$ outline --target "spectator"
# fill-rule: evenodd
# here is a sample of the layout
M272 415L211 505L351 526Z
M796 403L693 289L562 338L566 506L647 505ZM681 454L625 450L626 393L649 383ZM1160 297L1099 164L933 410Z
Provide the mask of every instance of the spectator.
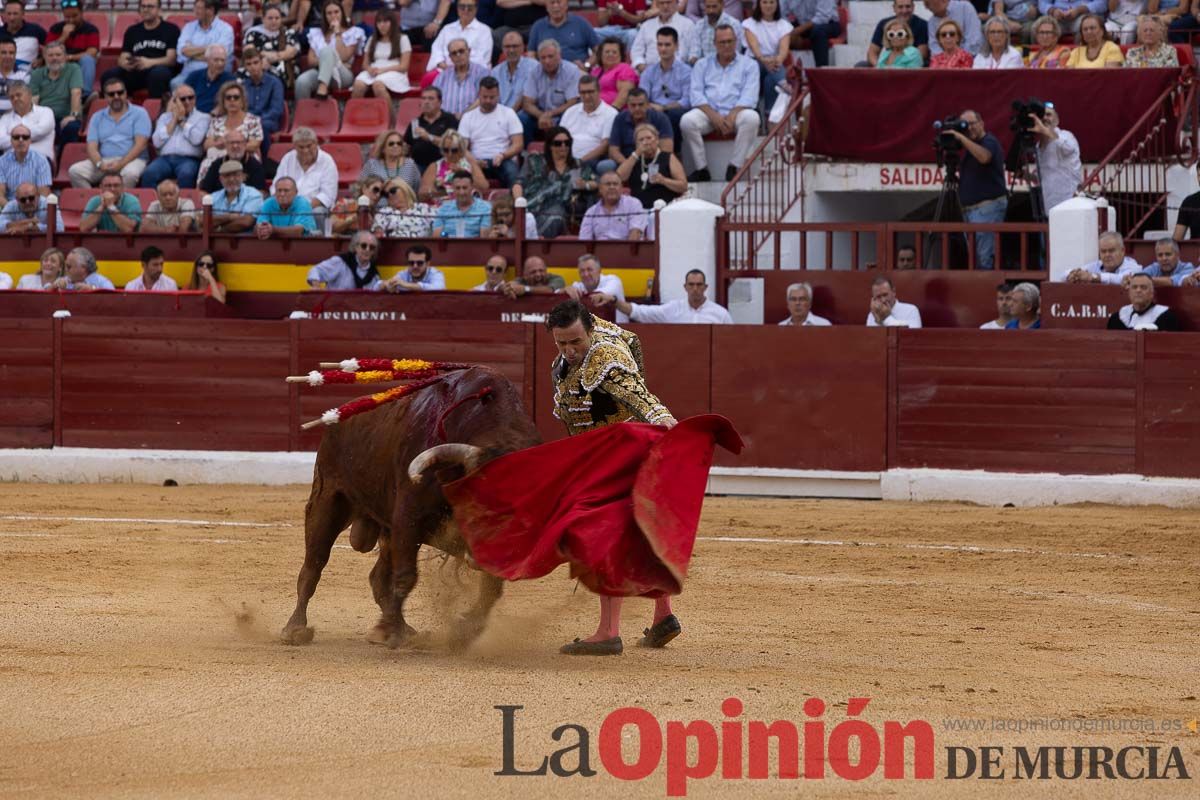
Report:
M43 51L46 65L33 70L30 85L34 103L50 108L56 118L57 140L59 150L64 143L78 141L83 118L82 102L83 98L82 74L78 65L67 62L65 46L60 42L47 45Z
M703 16L703 0L680 0L680 11L693 21L700 21ZM742 0L723 0L723 11L738 21L742 21L745 16L745 8Z
M1067 131L1059 128L1059 118L1053 103L1047 100L1043 117L1032 116L1033 129L1039 139L1038 147L1041 182L1040 188L1046 213L1060 203L1073 197L1082 180L1082 170L1079 145L1074 135Z
M996 16L989 19L983 26L985 42L983 51L975 56L973 64L975 69L1011 69L1024 67L1024 62L1019 51L1010 44L1010 29L1004 18Z
M501 293L506 285L505 276L508 267L507 260L504 256L497 254L488 258L485 264L485 282L474 287L470 291L477 292Z
M450 0L411 0L407 4L400 2L396 3L399 7L399 21L402 32L408 37L413 45L419 47L428 47L434 40L448 12Z
M330 87L343 89L351 86L354 76L350 66L356 56L363 52L366 36L362 28L351 25L342 6L333 0L328 0L322 8L321 26L307 29L309 48L307 63L310 68L299 75L295 83L295 94L298 99L315 97L320 100L328 98Z
M470 47L464 39L459 38L451 41L448 47L448 53L451 60L451 66L439 74L433 84L441 93L443 109L461 119L464 112L473 106L478 96L480 83L483 78L489 77L489 69L470 60Z
M917 268L916 259L916 250L914 246L910 245L902 245L896 250L895 264L894 269L900 271L909 270L913 270Z
M232 70L232 58L235 43L233 27L218 17L220 0L196 0L194 7L195 19L185 24L179 35L177 50L177 59L181 67L179 74L172 79L171 87L176 88L184 83L188 76L194 72L202 72L208 68L208 48L212 45L220 45L226 53L226 62L222 70L228 72Z
M623 283L617 275L603 274L601 263L597 257L589 253L580 257L577 261L579 280L564 288L561 292L573 300L581 300L585 297L593 297L600 294L614 298L612 302L616 308L616 322L621 323L630 322L628 315L621 311L617 301L623 303L625 299Z
M217 256L211 251L207 250L200 253L194 261L193 271L187 289L189 291L201 291L221 304L226 304L226 287L219 281Z
M500 10L499 27L495 28L494 36L496 40L502 40L503 36L512 31L518 32L527 42L530 38L532 26L538 21L546 17L547 13L544 2L537 0L497 0L497 5Z
M1167 28L1161 17L1147 16L1141 19L1137 27L1137 45L1126 54L1125 67L1172 68L1179 68L1178 54L1173 46L1165 42Z
M223 103L227 85L235 82L235 76L225 69L226 54L222 45L210 45L207 52L207 69L192 71L181 85L190 86L196 93L196 109L206 114L218 113L218 97Z
M323 14L325 2L335 2L341 6L345 19L351 19L355 6L359 4L356 0L296 0L291 6L290 15L285 21L297 30L308 28L319 27L323 21Z
M997 316L980 326L980 330L998 330L1006 328L1009 322L1014 318L1012 314L1012 286L1007 282L1002 282L996 286L996 304Z
M870 309L866 319L866 327L899 327L922 328L921 316L917 306L899 301L896 295L893 283L888 277L881 275L876 277L872 283Z
M526 87L529 80L539 68L538 61L524 56L525 44L519 32L510 31L504 35L502 42L503 59L491 70L490 75L500 83L500 102L516 111L521 111Z
M696 20L696 34L700 58L715 56L716 52L714 38L716 30L719 25L726 24L733 28L737 36L737 53L745 52L745 44L744 35L741 24L738 19L725 12L723 6L723 0L701 0L704 14Z
M359 229L358 219L359 213L358 199L366 198L368 202L365 207L367 218L367 224L364 229L374 230L376 215L383 193L385 180L377 175L363 177L352 185L348 194L337 200L331 214L333 235L349 235Z
M1065 67L1070 57L1072 48L1068 45L1059 43L1062 32L1058 21L1050 16L1041 16L1034 22L1034 37L1037 50L1032 53L1028 64L1029 68L1037 69L1060 68Z
M9 189L23 183L29 183L35 186L35 191L44 196L50 193L52 179L50 163L42 154L31 149L31 130L23 125L18 125L4 134L10 147L0 158L0 204L8 198Z
M639 80L639 86L646 91L650 102L650 108L666 114L671 124L674 135L674 152L680 152L681 138L681 119L691 106L691 67L675 56L678 46L678 34L673 28L667 27L659 30L656 35L656 45L659 58L644 69Z
M474 196L474 186L470 172L459 170L452 175L453 202L445 202L438 209L433 225L432 233L434 237L444 238L448 237L469 238L479 238L482 228L489 223L491 207L488 203Z
M331 290L354 290L381 291L384 286L377 270L378 241L374 235L365 231L358 231L350 238L350 249L346 252L336 254L313 266L307 274L307 281L310 287Z
M1138 22L1140 17L1147 11L1147 0L1107 0L1108 17L1105 23L1105 28L1114 40L1123 45L1132 44L1139 26Z
M1185 279L1196 273L1196 266L1190 263L1181 263L1178 246L1173 239L1168 237L1158 239L1155 244L1155 261L1139 273L1150 276L1155 286L1183 286ZM1133 275L1127 275L1123 282L1126 286Z
M459 0L455 5L458 15L456 20L444 25L430 48L429 69L446 70L452 65L448 51L452 41L458 39L465 41L469 48L471 61L487 69L491 68L494 45L492 29L477 18L478 0Z
M554 39L543 41L537 51L540 68L528 81L520 115L525 132L526 140L532 142L536 130L547 131L558 124L562 114L579 100L578 90L581 72L573 63L563 63L559 46Z
M289 238L317 235L318 227L314 218L313 208L307 198L298 194L297 183L292 177L277 177L272 183L272 195L265 200L256 219L255 232L256 237L261 240L278 237Z
M68 61L76 63L80 67L84 88L90 93L95 82L97 60L101 43L98 29L83 18L80 0L61 0L60 4L63 20L55 23L50 28L46 38L47 43L61 41L65 47ZM5 52L0 47L0 56Z
M132 233L140 226L142 210L136 195L125 192L120 173L112 170L104 173L100 183L101 194L88 199L78 229L85 234L94 231Z
M1106 10L1107 0L1037 0L1040 13L1054 18L1063 29L1075 35L1078 42L1083 22L1087 16L1103 14ZM1100 19L1101 29L1103 29L1103 20Z
M240 84L232 80L221 86L219 93L219 102L214 109L210 125L203 143L205 158L200 170L207 173L213 163L226 155L226 140L232 131L239 131L245 139L245 158L254 160L261 151L261 145L265 136L260 118L249 112L246 97L246 89Z
M156 187L165 179L174 177L181 188L195 188L200 168L200 159L204 153L205 136L209 134L209 115L196 109L196 94L191 86L185 85L175 90L167 106L158 118L152 140L158 154L142 174L140 184L143 188Z
M813 296L812 286L806 282L800 282L789 285L786 291L786 299L789 316L780 322L779 326L811 326L816 327L831 326L830 321L811 312Z
M98 272L98 266L95 258L91 251L83 247L76 247L68 253L65 260L67 284L67 289L89 291L98 289L113 290L115 287L112 281Z
M564 291L566 284L562 276L550 273L543 258L536 256L530 256L524 262L522 276L506 284L502 291L511 299L532 294L554 294Z
M1174 43L1189 44L1193 34L1200 26L1200 9L1196 5L1196 0L1183 0L1177 7L1180 11L1179 15L1172 18L1169 23L1169 41Z
M46 31L38 25L27 21L25 17L25 10L23 0L5 0L3 7L4 15L4 25L0 29L0 41L13 42L17 49L16 62L18 68L30 70L39 57L39 52L47 37Z
M141 253L142 275L134 279L125 285L125 291L173 292L178 291L178 286L175 281L164 273L165 256L162 250L154 246L147 246Z
M0 212L0 232L10 235L44 233L47 227L47 203L45 194L40 194L36 186L29 182L22 182L16 185L12 199L7 200ZM63 231L62 215L56 215L56 231Z
M935 69L971 69L974 64L974 58L970 51L961 48L962 34L959 24L952 19L945 19L935 28L935 39L940 45L942 49L931 57L930 68Z
M791 36L791 48L801 49L808 43L811 47L814 61L817 67L824 67L829 65L830 41L841 34L841 27L836 0L783 0L783 16L795 26ZM926 3L926 7L933 11L931 3Z
M1130 303L1112 314L1108 319L1107 330L1180 331L1180 324L1173 312L1166 306L1157 303L1155 299L1155 284L1149 275L1140 272L1128 278L1127 287Z
M420 100L421 112L405 130L404 139L418 167L422 174L442 156L442 137L448 130L457 129L458 119L454 115L443 111L441 104L442 91L434 85L422 90Z
M622 162L615 174L629 187L631 195L647 210L652 209L656 201L661 200L665 203L669 203L680 197L687 190L687 182L682 164L672 153L662 150L657 130L651 124L640 124L637 129L637 150Z
M453 195L452 181L455 172L466 171L472 176L475 191L482 193L487 192L489 185L480 165L470 153L464 140L457 131L450 131L443 135L443 157L428 167L423 174L418 196L424 201L436 204Z
M652 238L653 234L650 217L639 201L631 196L622 194L622 180L615 172L609 172L599 177L599 188L600 200L585 213L579 234L579 240L639 240Z
M29 85L22 81L14 81L8 86L11 109L0 118L0 150L6 151L11 147L10 134L19 125L32 137L30 141L33 151L40 153L49 162L53 162L55 158L54 144L56 129L54 114L50 109L35 104Z
M1088 283L1121 284L1126 275L1141 272L1141 268L1134 259L1126 256L1123 239L1119 233L1108 231L1099 236L1099 260L1087 264L1068 273L1065 280L1072 283Z
M12 106L9 94L12 85L19 83L27 83L30 77L27 71L16 67L16 45L12 42L0 42L0 113L5 113L11 110Z
M386 8L377 13L375 23L376 28L366 45L366 68L356 76L352 89L352 98L364 97L369 90L374 96L390 100L390 93L405 94L410 90L408 75L412 48L408 37L401 33L394 14ZM492 41L488 40L489 48Z
M734 152L726 171L725 181L731 180L749 155L759 128L760 118L756 110L759 96L758 67L754 61L736 52L737 40L732 27L719 27L716 35L717 55L701 59L694 67L691 78L691 109L681 119L680 126L684 143L695 169L688 181L696 182L711 181L702 136L715 131L723 135L735 134Z
M593 296L596 305L601 306L611 303L633 322L679 324L733 324L733 319L725 308L706 298L707 283L705 273L697 268L686 272L684 286L687 297L658 305L634 304L607 294L598 293Z
M618 114L615 109L600 100L598 80L593 75L585 75L579 79L578 94L581 102L566 109L562 116L561 125L570 132L573 140L573 156L582 163L590 167L599 175L616 169L616 163L608 157L609 141L614 120Z
M994 16L1000 19L1005 26L1006 32L1011 35L1020 34L1020 40L1024 42L1033 41L1033 30L1039 13L1036 0L994 0L991 4ZM986 17L981 13L981 19Z
M62 251L55 247L50 247L41 254L39 271L21 276L15 288L19 290L38 291L54 290L63 272L64 258Z
M609 145L609 158L617 164L623 163L628 157L634 154L636 148L635 129L647 123L655 129L659 149L668 153L674 152L672 124L664 112L651 109L647 93L642 88L636 88L629 93L627 108L617 114L613 121Z
M885 33L892 21L899 20L908 26L909 34L907 44L916 48L921 54L922 64L929 54L928 27L926 21L915 14L915 0L893 0L894 16L882 19L875 27L868 50L867 63L876 67L881 53L890 44L885 42Z
M286 153L280 161L274 180L273 189L281 178L292 178L295 182L299 195L309 201L318 231L323 229L325 216L336 200L339 175L336 164L331 156L319 148L316 134L309 128L303 126L293 131L293 150Z
M387 205L377 213L372 230L385 238L426 238L430 236L435 211L428 205L417 202L417 198L409 184L401 178L393 178L385 184L384 193Z
M974 7L968 0L925 0L925 7L932 15L927 21L927 30L935 34L928 42L930 55L936 55L942 52L942 44L936 37L936 33L947 19L957 22L958 36L957 45L971 54L979 52L983 44L980 19Z
M750 18L742 23L744 41L747 52L758 64L764 96L764 107L769 111L774 105L778 96L778 85L783 82L786 90L786 65L790 56L789 47L791 24L782 18L780 10L780 0L757 0Z
M263 8L260 24L251 27L244 32L242 59L243 67L247 67L247 49L252 48L263 60L263 71L272 75L286 88L293 86L296 75L297 58L301 52L300 41L295 30L285 25L283 11L277 2L269 2ZM245 83L246 75L238 75ZM261 74L255 82L262 83Z
M648 18L639 26L630 55L632 65L641 73L654 59L654 54L658 53L661 61L662 51L657 46L659 31L668 26L674 33L673 39L676 46L676 57L689 66L699 58L699 47L695 22L678 12L676 0L653 0L657 15Z
M528 204L527 211L535 215L540 223L541 235L545 238L555 238L567 230L568 222L577 217L585 210L598 186L591 168L581 164L571 155L572 141L570 132L561 126L555 126L547 132L547 153L527 153L519 181L512 189L514 198L526 197Z
M235 234L249 231L255 224L263 203L263 196L258 190L244 184L245 174L242 162L225 159L217 170L222 187L222 191L212 195L212 230L217 233Z
M1180 204L1172 238L1176 241L1192 238L1200 238L1200 190L1186 196ZM1196 178L1200 182L1200 160L1196 165Z
M568 0L544 0L547 16L533 23L529 37L529 48L540 53L540 47L543 42L552 40L558 43L563 58L572 63L581 70L586 71L590 65L592 49L598 46L601 40L595 29L581 17L568 13Z
M260 155L265 159L272 137L281 129L285 107L285 91L283 83L277 77L266 72L265 63L260 53L253 48L248 47L243 50L242 57L244 76L239 80L246 97L246 110L248 114L258 118L262 133L262 143L256 158Z
M655 15L656 11L648 7L647 0L596 0L597 24L596 33L602 40L610 37L619 38L626 50L631 49L637 34L638 26L647 19Z
M1041 329L1041 323L1039 311L1040 303L1040 291L1034 283L1022 282L1013 287L1010 294L1010 311L1011 317L1005 328L1011 330Z
M432 265L432 253L429 248L423 245L409 246L406 253L408 267L386 282L389 291L441 291L446 289L445 277L442 272Z
M1103 19L1095 14L1085 14L1079 27L1079 32L1083 43L1073 50L1065 65L1069 68L1101 68L1121 67L1124 63L1124 56L1119 46L1106 39ZM1076 9L1086 9L1086 6L1080 5Z
M200 187L205 193L214 193L222 188L219 167L228 161L237 161L244 175L245 182L261 192L266 193L265 170L260 160L248 153L246 136L239 128L235 127L224 135L224 154L208 163L203 169Z
M174 233L185 234L198 230L195 205L191 198L180 198L180 185L173 178L166 178L159 182L156 188L156 198L150 205L143 215L140 231L144 233Z
M399 177L407 182L414 191L419 189L421 178L421 172L415 161L409 157L403 136L398 130L385 130L376 137L369 153L369 157L362 170L362 177L374 176L386 181Z
M1005 158L1003 149L996 137L986 131L981 115L972 109L962 112L959 118L968 124L967 135L953 130L948 131L961 143L963 149L959 187L959 196L965 222L975 224L991 224L1004 222L1008 201L1004 167ZM994 233L979 233L976 237L976 268L990 271L994 265L995 237Z
M161 0L140 0L138 7L142 21L128 28L124 33L121 51L116 67L105 72L101 78L102 82L111 77L121 78L130 92L146 90L151 98L161 98L170 91L170 84L178 64L177 53L180 31L177 26L161 18Z
M923 58L919 49L912 45L913 34L907 23L895 17L886 23L885 38L889 47L875 56L875 68L892 68L917 69L924 67Z
M489 226L481 231L481 236L485 238L510 239L515 237L516 221L515 202L511 195L503 195L491 201L491 216ZM527 208L524 216L525 226L524 239L538 239L539 235L536 217Z
M610 38L601 42L598 49L598 65L592 68L591 74L597 78L599 83L601 101L620 111L625 108L629 92L637 86L639 75L625 60L625 46L619 38Z
M485 176L498 179L505 188L511 187L518 179L519 173L517 158L524 148L523 129L515 111L508 107L499 104L499 82L488 74L480 81L477 106L464 114L459 125L459 133L466 141L473 159L478 162Z

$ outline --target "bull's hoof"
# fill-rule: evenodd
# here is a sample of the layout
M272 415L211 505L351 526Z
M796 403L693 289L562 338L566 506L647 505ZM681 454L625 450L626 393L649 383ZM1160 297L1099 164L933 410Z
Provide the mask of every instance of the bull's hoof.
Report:
M290 626L284 628L281 634L281 639L284 644L296 646L310 644L314 637L314 628L307 626Z
M417 631L405 623L398 626L380 621L367 635L367 640L370 644L381 645L394 649L411 644L418 635Z

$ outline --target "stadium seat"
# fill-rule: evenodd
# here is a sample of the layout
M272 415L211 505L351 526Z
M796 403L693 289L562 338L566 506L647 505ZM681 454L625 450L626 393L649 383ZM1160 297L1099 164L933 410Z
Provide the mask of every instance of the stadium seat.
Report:
M139 188L127 189L127 192L137 197L143 211L149 208L150 204L157 200L157 193L155 189L151 188Z
M302 126L311 128L322 141L331 139L338 129L339 122L338 118L337 103L310 98L308 99L298 99L295 104L295 111L291 128L294 129ZM292 130L285 134L280 133L277 138L290 140Z
M292 147L291 142L284 142L276 141L269 146L268 153L268 158L277 163L281 161L284 155L291 151Z
M108 47L108 51L114 53L120 53L123 43L124 36L127 30L133 26L141 22L140 15L136 13L130 13L126 12L117 15L114 23L110 42Z
M68 172L70 166L77 162L87 159L86 143L80 142L73 142L65 145L53 182L54 187L70 187L70 180Z
M84 87L85 91L94 91L99 92L101 88L99 84L105 72L118 66L118 54L102 53L97 59L94 87Z
M101 53L109 52L111 33L108 13L93 13L85 16L86 20L94 25L99 30L100 49ZM120 43L118 41L118 52Z
M511 194L509 189L500 188L490 189L485 199L489 202L492 202L501 197L508 196Z
M147 98L140 104L149 116L152 123L156 121L162 110L162 103L161 99L155 98Z
M92 98L85 110L85 117L82 130L85 133L88 125L93 114L107 106L107 101L105 97L97 96Z
M91 188L66 188L60 193L58 213L62 217L65 230L78 230L83 211L89 199L99 193L99 189Z
M359 178L362 171L363 164L361 147L357 143L345 142L332 142L321 147L332 156L338 168L340 186L348 186Z
M405 130L420 113L420 99L417 97L408 97L399 101L397 105L395 128L401 131Z
M236 55L240 55L242 43L242 24L238 14L230 13L222 13L218 17L232 27L234 32L234 49Z
M430 53L426 51L418 52L414 50L410 55L410 62L408 71L409 81L413 92L420 93L417 89L420 85L422 79L427 71Z
M346 103L340 128L333 137L333 141L369 143L382 131L387 130L390 124L391 103L388 99L377 97L365 97L350 100Z
M60 16L52 12L36 12L28 11L25 15L25 20L30 23L37 24L48 32L53 24L61 20Z
M189 199L193 201L197 214L201 211L203 204L203 199L205 192L199 189L194 188L190 189L180 189L180 199Z

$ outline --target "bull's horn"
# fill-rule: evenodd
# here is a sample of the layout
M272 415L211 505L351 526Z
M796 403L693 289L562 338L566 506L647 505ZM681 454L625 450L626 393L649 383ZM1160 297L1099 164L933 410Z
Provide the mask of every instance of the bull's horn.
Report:
M482 449L472 445L461 443L448 443L431 448L424 451L411 461L408 469L409 479L416 484L430 468L439 465L461 465L467 473L474 470L479 463L483 453Z

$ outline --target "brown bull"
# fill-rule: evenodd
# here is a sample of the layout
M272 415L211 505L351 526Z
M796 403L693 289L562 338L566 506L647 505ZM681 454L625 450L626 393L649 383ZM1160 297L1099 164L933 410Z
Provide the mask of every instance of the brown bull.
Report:
M476 367L446 375L444 380L388 405L350 418L326 430L317 455L312 489L305 516L305 558L297 582L297 605L281 635L287 644L308 644L314 635L307 622L307 608L338 535L352 522L351 545L362 553L380 544L379 558L371 573L371 587L383 615L368 637L372 642L398 646L415 633L403 618L403 604L417 582L417 555L423 543L455 556L466 556L466 548L452 522L451 511L442 494L439 481L421 479L426 471L438 471L441 479L450 479L494 458L539 443L540 438L512 383L488 367ZM490 610L502 592L502 580L483 574L479 598L465 616L454 640L463 645L481 632Z

